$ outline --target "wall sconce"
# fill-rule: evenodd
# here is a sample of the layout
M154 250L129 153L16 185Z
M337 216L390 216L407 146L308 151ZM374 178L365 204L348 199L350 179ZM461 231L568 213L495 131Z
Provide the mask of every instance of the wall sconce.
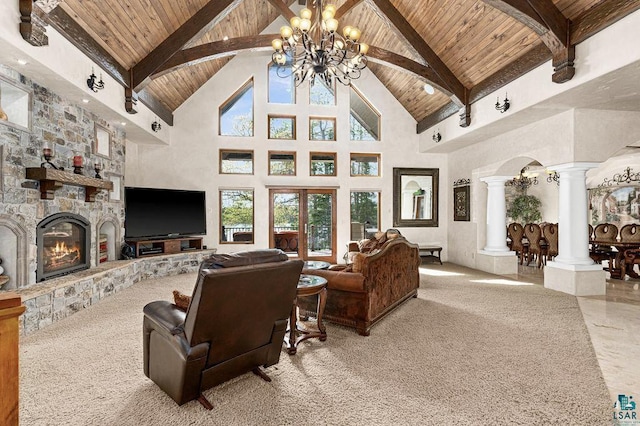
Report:
M439 143L442 139L442 137L438 130L433 134L432 139L435 143Z
M102 79L102 74L100 74L100 80L96 82L96 76L94 73L94 71L92 67L92 72L88 79L87 80L87 85L92 91L97 92L99 91L97 90L102 90L104 87L104 83Z
M559 175L556 171L548 170L546 171L548 175L547 178L547 182L550 183L555 182L558 186L559 184L559 180L560 176Z
M500 104L499 98L499 96L495 105L495 109L500 111L502 113L506 112L509 109L510 105L507 95L508 94L505 94L505 98L503 104Z
M151 128L153 132L158 132L162 128L160 123L156 117L156 120L151 124Z

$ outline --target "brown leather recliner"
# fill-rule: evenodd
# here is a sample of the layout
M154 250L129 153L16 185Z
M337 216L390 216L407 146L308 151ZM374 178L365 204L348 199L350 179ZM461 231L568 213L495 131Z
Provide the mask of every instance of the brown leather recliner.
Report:
M291 260L279 249L241 252L228 255L214 255L202 263L190 304L186 312L181 311L173 304L167 301L154 301L144 306L143 335L144 357L144 373L180 405L197 398L207 409L213 407L202 395L203 391L251 370L265 379L270 380L258 367L272 365L278 363L289 316L296 296L297 285L304 262L300 260Z

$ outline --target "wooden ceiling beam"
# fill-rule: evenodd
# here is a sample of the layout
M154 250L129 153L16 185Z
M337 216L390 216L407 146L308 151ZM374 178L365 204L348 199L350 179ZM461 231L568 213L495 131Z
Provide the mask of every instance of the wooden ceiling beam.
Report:
M284 1L285 0L268 0L271 5L289 22L292 17L296 16L295 14Z
M242 0L211 0L168 37L157 46L144 58L130 69L131 79L131 87L134 91L138 91L151 81L150 76L167 61L184 47L191 41L200 37L211 28L213 24L228 15Z
M393 5L389 0L372 0L381 12L382 12L404 37L407 41L445 83L448 89L457 99L461 105L465 105L467 98L467 89L425 41Z
M199 45L179 52L162 66L158 70L151 78L154 79L187 66L204 61L232 55L244 50L263 50L270 49L272 40L279 37L279 34L263 34L260 35L241 37ZM431 68L396 53L370 45L367 57L370 61L381 63L410 72L433 85L437 89L449 96L455 96L448 89L443 81Z
M128 71L119 63L60 7L56 7L47 16L47 22L66 39L70 42L122 86L126 89L130 88L130 80ZM173 126L173 114L171 110L166 107L151 95L143 91L140 94L140 100L144 104L155 114L170 126Z
M570 44L576 45L628 15L640 9L640 0L609 0L589 9L573 20L570 27ZM471 88L468 102L472 104L489 95L537 67L552 59L552 54L545 45L540 45L506 67L493 74ZM417 127L418 134L456 113L451 106L446 106L419 121Z
M570 21L565 17L552 0L482 0L487 4L499 10L525 25L535 32L552 53L554 70L552 81L558 83L563 83L571 80L575 73L574 63L575 55L575 45L570 42Z
M339 19L341 18L352 9L364 0L347 0L344 4L337 9L334 17L335 19Z

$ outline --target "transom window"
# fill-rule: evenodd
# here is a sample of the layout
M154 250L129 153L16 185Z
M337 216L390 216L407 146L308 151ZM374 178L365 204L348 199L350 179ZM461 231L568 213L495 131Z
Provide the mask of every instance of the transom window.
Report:
M330 118L310 117L309 120L310 137L309 135L310 140L325 141L336 141L336 136L335 132L336 118Z
M351 159L350 164L351 176L379 176L379 170L380 154L360 153L351 153Z
M337 171L336 162L336 153L330 152L310 152L310 176L336 176L336 169Z
M253 174L253 159L254 153L250 150L220 150L220 174Z
M296 175L296 152L269 151L269 175Z
M380 115L360 93L355 88L351 87L350 90L350 140L371 141L376 141L380 140Z
M246 83L219 107L219 134L222 136L233 136L252 137L254 133L253 78Z
M292 116L268 115L269 123L269 130L268 139L283 139L292 140L296 139L296 116Z

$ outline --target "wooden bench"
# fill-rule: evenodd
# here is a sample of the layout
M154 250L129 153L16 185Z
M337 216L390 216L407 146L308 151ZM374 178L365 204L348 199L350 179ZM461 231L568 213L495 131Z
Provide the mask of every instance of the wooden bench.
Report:
M425 260L429 259L431 260L438 261L440 265L442 265L441 256L442 247L438 246L428 245L419 245L419 256Z

